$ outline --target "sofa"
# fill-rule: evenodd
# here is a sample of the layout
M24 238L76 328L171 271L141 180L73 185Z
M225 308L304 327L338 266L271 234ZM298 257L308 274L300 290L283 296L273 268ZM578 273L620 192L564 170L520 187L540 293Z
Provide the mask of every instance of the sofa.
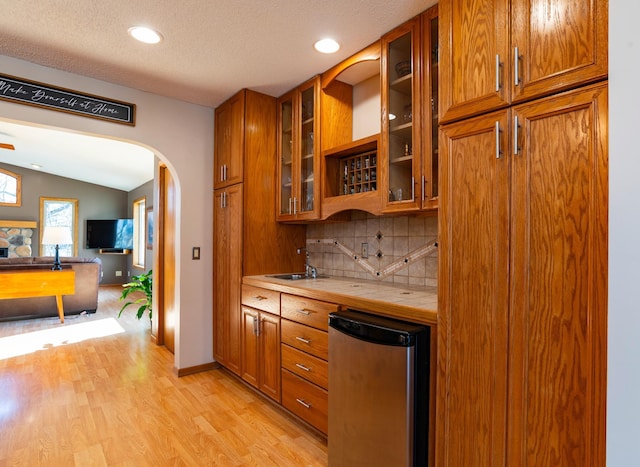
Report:
M82 312L95 313L98 305L98 289L102 274L102 263L99 258L67 257L61 257L60 261L63 268L72 268L75 272L75 295L63 295L63 304L65 316L82 313ZM40 297L9 299L0 299L0 321L58 316L55 296ZM0 272L9 271L16 271L30 269L51 269L54 257L20 257L18 258L0 258Z

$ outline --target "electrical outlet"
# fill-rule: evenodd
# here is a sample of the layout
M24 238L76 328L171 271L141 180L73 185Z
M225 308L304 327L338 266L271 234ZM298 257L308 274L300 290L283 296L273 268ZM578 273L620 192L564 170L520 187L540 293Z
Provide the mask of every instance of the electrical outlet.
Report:
M121 277L122 275L122 271L118 270L119 271L115 271L115 276L117 277Z
M361 246L361 257L366 259L367 257L368 259L368 243L362 243Z

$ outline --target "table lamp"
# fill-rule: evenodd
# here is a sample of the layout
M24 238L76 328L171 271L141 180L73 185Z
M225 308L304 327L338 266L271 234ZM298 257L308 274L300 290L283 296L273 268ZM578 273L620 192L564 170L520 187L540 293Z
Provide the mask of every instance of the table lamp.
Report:
M47 245L55 245L55 255L52 270L60 270L62 269L59 257L59 244L63 245L72 244L73 242L69 227L47 226L44 230L42 241L42 244Z

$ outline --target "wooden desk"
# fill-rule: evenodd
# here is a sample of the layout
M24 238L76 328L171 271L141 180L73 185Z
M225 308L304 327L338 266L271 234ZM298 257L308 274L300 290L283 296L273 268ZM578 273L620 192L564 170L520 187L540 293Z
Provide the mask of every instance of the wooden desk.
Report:
M70 295L75 294L75 272L71 270L54 271L50 270L37 270L14 271L0 271L0 299L23 298L46 296L55 296L59 316L61 323L64 323L64 312L63 308L62 295Z

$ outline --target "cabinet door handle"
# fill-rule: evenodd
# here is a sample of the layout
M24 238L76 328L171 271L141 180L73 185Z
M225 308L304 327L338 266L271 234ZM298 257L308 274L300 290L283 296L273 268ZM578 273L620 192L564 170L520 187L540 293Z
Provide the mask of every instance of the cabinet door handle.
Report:
M221 199L221 208L226 208L227 206L226 192L222 192Z
M499 54L496 54L495 59L495 91L498 92L500 91L500 66L501 66Z
M519 53L519 49L516 45L516 47L514 47L514 85L517 86L520 84L519 73L519 62L520 58Z
M412 176L411 179L411 200L414 201L415 199L415 177Z
M296 336L296 340L298 340L306 344L311 344L311 340L298 336Z
M224 165L221 165L220 168L220 181L224 181Z
M258 319L255 315L253 318L253 322L254 334L255 336L259 336L259 332Z
M295 366L303 370L308 372L312 370L311 369L302 364L298 363L296 363Z
M514 155L519 155L519 138L518 134L519 126L518 116L516 115L514 118Z
M292 198L289 198L289 208L288 212L290 216L292 213Z
M424 174L421 179L421 185L422 185L421 189L422 189L421 199L424 203L425 200L426 194L426 187L425 189L426 180Z
M303 406L308 409L312 408L311 407L311 404L308 403L301 399L297 398L296 397L296 401Z
M495 131L496 137L495 135L496 141L496 158L500 160L501 155L500 142L500 126L499 122L496 121L495 126Z
M311 314L311 312L306 310L307 309L298 309L295 311L301 314L306 315L307 315L307 316Z
M293 215L296 215L297 213L297 197L294 197L293 200Z

